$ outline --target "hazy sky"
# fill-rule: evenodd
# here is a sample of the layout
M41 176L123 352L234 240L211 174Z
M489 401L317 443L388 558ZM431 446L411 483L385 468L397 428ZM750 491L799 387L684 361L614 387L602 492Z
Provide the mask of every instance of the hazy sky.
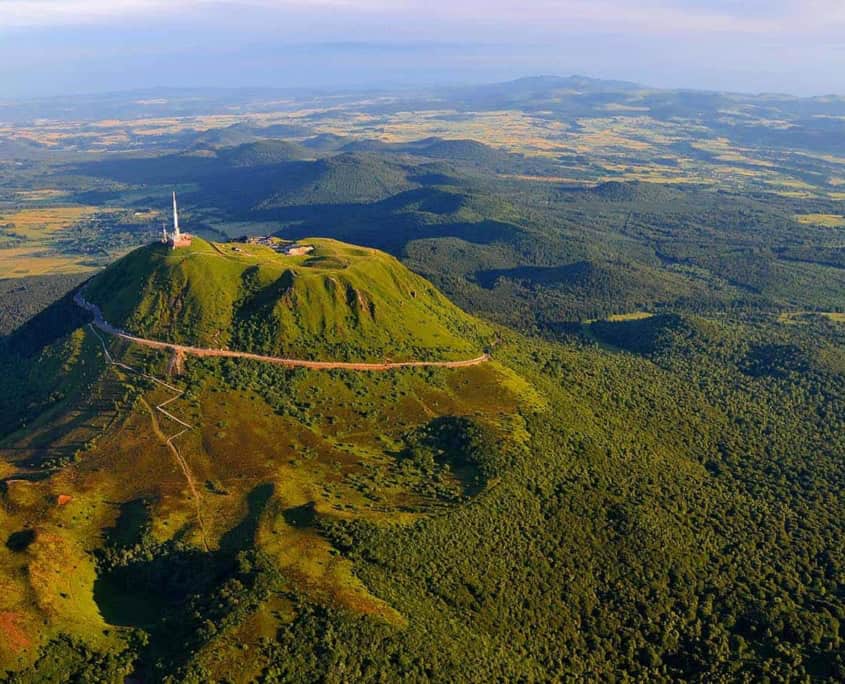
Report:
M638 81L652 85L812 94L845 93L845 0L237 0L0 0L0 98L166 86L312 86L323 87L478 82L541 74L581 74Z

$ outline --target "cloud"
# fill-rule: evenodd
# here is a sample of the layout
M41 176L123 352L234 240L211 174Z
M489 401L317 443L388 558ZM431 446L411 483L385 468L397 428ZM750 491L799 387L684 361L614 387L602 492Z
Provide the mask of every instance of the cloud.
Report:
M101 0L6 0L0 4L0 26L6 27L25 26L57 25L81 23L118 18L133 14L155 12L167 5L157 0L114 0L110 2Z
M839 0L444 0L75 0L1 0L0 5L0 27L70 25L124 20L130 18L165 18L169 15L215 12L255 12L280 16L290 13L317 16L332 12L365 20L374 15L394 19L463 22L482 27L492 25L546 28L584 27L596 30L654 33L805 33L828 32L845 27L845 3Z
M845 23L845 4L840 0L779 0L742 2L730 0L493 0L461 0L449 4L448 12L468 19L473 17L483 20L515 22L517 24L540 23L562 26L575 25L626 32L635 31L650 33L790 33L823 30Z
M99 91L163 85L342 86L376 84L492 81L539 73L579 73L644 82L655 85L810 92L845 92L845 0L445 0L0 0L0 90L5 94Z
M358 12L385 11L412 6L416 3L403 1L387 2L382 0L133 0L0 0L0 27L43 26L82 24L141 16L151 17L218 9L241 9L248 11L252 8L282 12L293 10L303 11L310 9L319 11L333 8L342 10Z

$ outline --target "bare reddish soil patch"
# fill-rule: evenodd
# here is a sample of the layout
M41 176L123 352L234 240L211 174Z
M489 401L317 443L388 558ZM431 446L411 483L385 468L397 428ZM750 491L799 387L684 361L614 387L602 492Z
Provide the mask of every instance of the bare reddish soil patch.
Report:
M22 651L31 645L31 641L18 624L21 618L20 614L12 611L0 612L0 635L2 635L2 642L15 653Z

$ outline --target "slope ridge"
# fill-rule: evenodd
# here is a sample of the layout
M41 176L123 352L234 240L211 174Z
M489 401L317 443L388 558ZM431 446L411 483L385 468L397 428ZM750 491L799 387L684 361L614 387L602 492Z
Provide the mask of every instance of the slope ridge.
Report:
M85 298L101 310L104 320L122 332L168 345L182 345L189 354L213 350L245 352L286 360L372 362L455 361L479 358L491 331L487 326L461 311L420 276L413 274L392 257L378 251L353 247L331 240L315 239L306 241L315 248L309 255L287 256L261 245L216 245L196 238L192 247L172 253L162 245L150 245L133 252L93 279L85 289Z

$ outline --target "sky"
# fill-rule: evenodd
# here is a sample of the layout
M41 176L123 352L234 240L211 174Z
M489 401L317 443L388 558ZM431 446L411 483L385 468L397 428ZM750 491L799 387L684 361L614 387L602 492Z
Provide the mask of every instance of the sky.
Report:
M653 86L814 95L845 92L845 0L128 0L0 0L0 99L166 87L313 87L323 89L435 85L489 82L539 74L580 75L629 80Z

